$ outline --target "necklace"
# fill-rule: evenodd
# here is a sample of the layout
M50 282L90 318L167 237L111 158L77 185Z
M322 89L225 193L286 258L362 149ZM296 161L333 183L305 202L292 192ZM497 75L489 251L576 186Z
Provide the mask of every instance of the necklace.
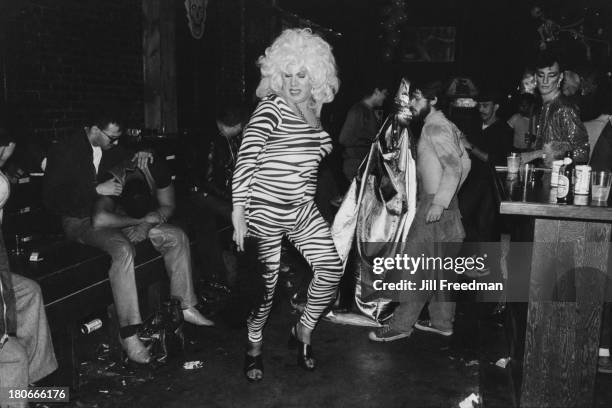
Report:
M320 118L316 116L315 117L316 122L315 125L317 126L312 126L312 125L306 118L303 112L297 104L294 104L294 105L298 112L298 114L304 122L313 127L316 129L320 129L322 128Z

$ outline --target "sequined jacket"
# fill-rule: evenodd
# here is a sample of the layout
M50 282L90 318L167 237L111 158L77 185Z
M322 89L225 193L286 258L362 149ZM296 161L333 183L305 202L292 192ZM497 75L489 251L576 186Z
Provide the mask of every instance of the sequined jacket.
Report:
M574 154L574 159L576 163L587 163L589 159L589 144L587 131L580 119L580 115L577 107L569 101L563 95L559 95L558 97L543 105L537 120L536 134L539 147L547 143L556 142L562 144L565 151L572 150Z

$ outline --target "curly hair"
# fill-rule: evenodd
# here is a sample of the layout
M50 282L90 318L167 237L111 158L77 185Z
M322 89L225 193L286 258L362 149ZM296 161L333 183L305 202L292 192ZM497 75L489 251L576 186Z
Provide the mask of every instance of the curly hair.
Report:
M332 101L339 87L336 65L331 46L318 35L312 33L309 28L303 29L285 29L265 51L265 55L260 56L257 62L261 72L261 79L255 94L260 98L280 92L283 85L282 74L289 71L289 67L294 66L298 68L305 67L308 73L312 87L312 96L316 106L320 107L324 104Z

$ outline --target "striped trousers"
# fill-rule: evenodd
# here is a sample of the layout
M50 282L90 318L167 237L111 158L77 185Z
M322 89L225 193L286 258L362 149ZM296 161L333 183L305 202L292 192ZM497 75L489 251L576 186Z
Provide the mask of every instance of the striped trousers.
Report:
M253 311L247 321L248 337L250 342L260 342L263 338L263 330L271 309L279 271L282 239L285 235L309 264L313 271L313 277L308 289L308 301L299 322L304 326L313 330L322 313L334 299L336 290L343 273L343 268L332 239L329 227L322 217L313 201L294 207L279 208L268 203L251 199L247 218L248 228L248 235L256 238L257 258L261 265L265 289L263 303Z

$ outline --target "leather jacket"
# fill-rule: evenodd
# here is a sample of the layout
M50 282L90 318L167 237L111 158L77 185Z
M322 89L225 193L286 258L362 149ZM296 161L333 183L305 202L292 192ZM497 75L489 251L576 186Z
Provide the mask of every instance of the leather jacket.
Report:
M242 134L229 138L218 133L210 143L204 185L204 190L208 193L227 200L231 201L232 189L232 177L238 152L242 139Z

